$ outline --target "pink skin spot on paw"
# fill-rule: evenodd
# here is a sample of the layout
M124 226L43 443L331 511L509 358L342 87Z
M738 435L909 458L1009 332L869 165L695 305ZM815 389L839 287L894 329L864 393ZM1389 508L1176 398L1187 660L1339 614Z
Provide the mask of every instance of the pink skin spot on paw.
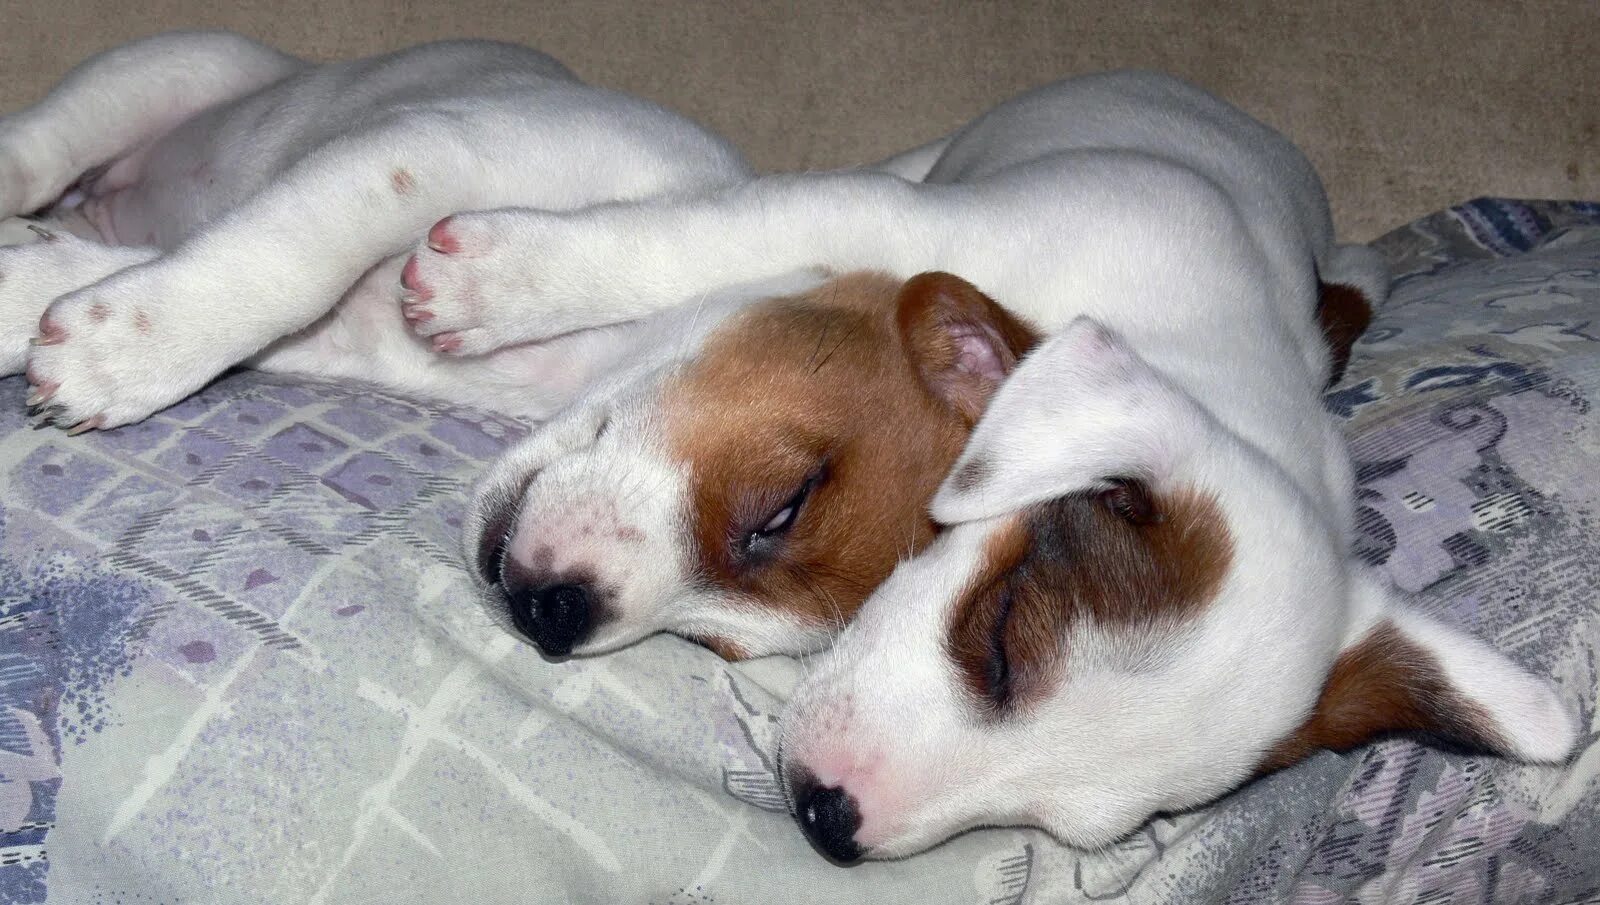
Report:
M134 322L136 330L142 335L148 335L152 329L152 324L151 319L146 311L140 309L135 311L134 316Z
M451 333L438 334L432 338L432 350L437 353L452 353L458 351L462 345L461 336Z
M97 303L90 307L88 314L89 319L95 323L102 323L109 318L111 312L109 306L104 303Z
M397 168L392 172L390 180L393 188L397 195L406 196L414 194L416 187L415 179L409 170L402 168Z
M445 217L436 223L428 232L427 243L431 249L442 254L457 254L461 249L459 241L450 231L449 227L452 217Z
M407 262L402 271L400 281L402 286L414 295L414 301L426 301L432 298L432 291L422 285L418 274L419 264L417 256L413 255Z

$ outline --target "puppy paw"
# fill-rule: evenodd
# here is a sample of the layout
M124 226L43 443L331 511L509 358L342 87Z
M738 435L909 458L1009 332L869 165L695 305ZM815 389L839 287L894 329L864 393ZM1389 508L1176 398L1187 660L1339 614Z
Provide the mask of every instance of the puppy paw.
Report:
M114 248L83 240L64 232L33 224L25 224L23 234L32 242L0 247L0 376L21 373L26 366L30 344L45 309L59 296L92 284L123 268L149 260L155 253L153 249ZM13 220L2 224L9 228L26 222Z
M171 305L157 268L138 268L61 297L48 306L38 321L27 366L28 379L33 388L28 404L42 407L47 419L72 433L93 428L109 428L136 422L192 393L227 364L215 364L215 344L189 328L183 307Z
M612 311L605 306L610 287L596 277L597 245L583 237L580 221L567 216L534 211L510 210L454 215L438 222L402 270L399 300L405 320L415 334L428 340L436 353L473 356L516 344L546 340L573 331L615 322Z

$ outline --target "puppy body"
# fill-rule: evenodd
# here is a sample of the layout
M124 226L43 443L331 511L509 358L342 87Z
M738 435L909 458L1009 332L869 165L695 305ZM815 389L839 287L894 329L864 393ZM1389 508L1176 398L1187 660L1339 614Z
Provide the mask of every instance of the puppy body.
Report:
M631 329L620 326L473 359L445 359L410 331L399 303L401 257L437 219L457 210L525 205L554 210L725 186L749 175L737 152L700 127L644 101L583 85L555 60L527 48L484 41L439 42L364 60L313 66L234 34L198 32L161 35L109 51L80 65L38 105L0 119L0 217L38 212L54 240L0 251L0 375L28 371L60 423L109 427L135 421L182 398L232 364L376 381L396 388L537 418L549 415L632 345Z
M1032 342L1086 315L1111 326L1163 378L1185 388L1215 421L1280 469L1326 537L1343 537L1350 519L1350 469L1336 428L1320 410L1318 395L1330 375L1328 346L1316 322L1320 278L1381 300L1387 280L1374 252L1335 244L1323 194L1311 166L1284 138L1192 85L1136 71L1075 79L1022 95L944 140L883 167L916 175L937 154L920 185L878 172L769 177L691 201L612 206L559 217L510 211L451 218L447 230L482 251L472 258L419 250L418 269L448 323L462 316L450 287L494 280L505 292L479 301L472 332L482 350L605 323L620 307L637 316L699 297L701 340L686 341L629 383L625 418L603 418L609 399L582 399L565 418L609 425L605 442L552 452L551 438L537 434L503 461L483 484L475 543L486 580L499 580L511 563L515 604L538 615L537 589L576 583L591 588L602 612L559 651L598 652L658 630L678 631L745 654L812 649L825 641L894 564L932 539L923 507L991 390ZM785 276L822 284L809 293L747 305L716 305L717 286ZM567 541L574 523L651 539L651 567L638 571L627 543ZM649 517L627 515L616 488L636 469L648 474L660 510ZM802 503L780 539L760 533L795 498ZM743 382L679 379L684 374L748 373ZM824 281L829 274L885 272L884 280ZM859 384L854 396L829 401L830 386ZM876 513L871 522L839 526L848 511ZM963 278L901 281L932 269ZM690 443L673 426L691 421L701 429ZM853 354L863 336L876 351Z

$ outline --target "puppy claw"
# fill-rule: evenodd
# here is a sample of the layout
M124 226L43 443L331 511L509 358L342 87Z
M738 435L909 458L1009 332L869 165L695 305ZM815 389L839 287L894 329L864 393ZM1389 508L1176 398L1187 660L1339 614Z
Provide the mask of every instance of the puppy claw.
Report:
M55 233L35 223L28 223L25 227L38 235L43 241L50 242L58 241L59 236Z
M48 346L61 344L65 339L64 335L58 333L49 335L31 337L29 341L31 346Z
M81 422L66 431L66 436L75 436L86 432L90 430L99 429L104 422L104 415L97 415Z
M432 350L437 353L453 353L459 351L462 345L462 339L459 335L452 333L444 333L433 336L431 342Z
M59 384L46 383L35 387L33 391L26 399L25 405L30 408L37 408L52 398L59 388Z

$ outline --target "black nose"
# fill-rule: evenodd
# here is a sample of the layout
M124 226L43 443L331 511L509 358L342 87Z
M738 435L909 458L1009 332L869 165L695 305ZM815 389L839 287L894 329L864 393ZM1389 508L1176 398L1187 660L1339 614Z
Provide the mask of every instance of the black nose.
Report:
M807 837L828 858L838 864L847 865L860 860L863 851L853 839L861 821L854 799L841 788L820 786L810 780L795 791L795 816Z
M564 656L570 653L574 645L583 639L591 628L591 607L590 594L582 584L564 583L531 588L514 588L509 591L509 610L516 627L546 654L553 656Z

